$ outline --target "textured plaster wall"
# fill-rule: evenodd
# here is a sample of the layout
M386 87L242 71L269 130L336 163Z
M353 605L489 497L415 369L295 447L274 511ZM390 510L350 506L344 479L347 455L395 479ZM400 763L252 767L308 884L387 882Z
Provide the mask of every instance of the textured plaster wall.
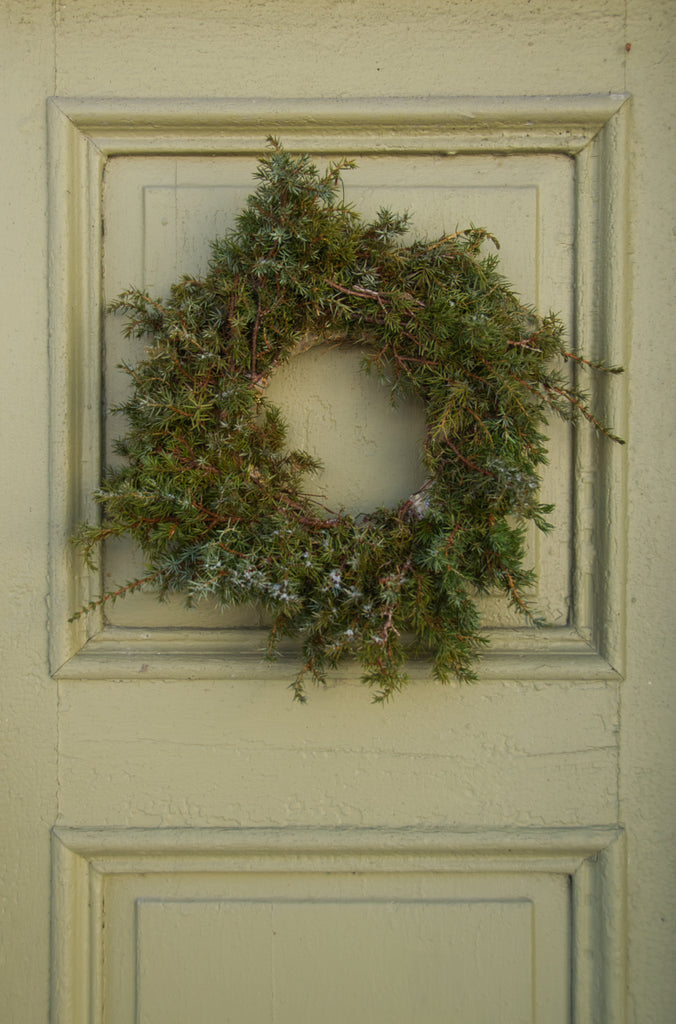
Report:
M181 0L7 0L0 6L0 46L3 58L0 234L3 344L0 465L3 534L2 653L0 770L3 778L0 841L4 1019L29 1024L46 1023L48 998L49 828L58 820L70 823L283 823L288 820L408 823L421 803L423 820L574 824L583 806L585 822L624 822L628 832L629 1020L635 1024L668 1024L676 1012L674 972L674 797L673 461L676 298L674 294L674 116L676 7L668 0L434 2L307 0L204 2L192 8ZM543 700L528 685L513 684L512 718L504 727L523 755L492 786L490 800L476 808L502 752L482 746L477 721L490 714L491 690L469 696L474 742L464 743L468 707L462 705L446 732L425 716L424 699L409 694L378 730L379 757L363 694L351 706L332 690L325 705L299 720L296 709L233 685L213 691L225 717L241 706L274 714L286 747L240 737L191 713L196 695L177 684L166 688L88 684L63 686L57 715L57 689L47 672L47 264L45 100L47 96L318 96L533 95L631 92L631 213L633 342L629 365L627 675L618 692L590 685L582 727L589 749L537 758L548 728L571 711L567 687L543 686ZM168 700L182 734L167 721L158 734L139 729L134 747L95 767L103 738L93 725L101 700L107 700L106 740L123 739L129 718L146 723ZM252 807L203 777L199 751L211 746L234 776L257 764ZM186 786L174 793L156 770L158 751L175 752L180 738ZM396 794L387 785L405 755L416 770ZM460 779L452 795L420 796L429 780ZM276 801L280 760L292 774L286 804ZM337 735L349 784L332 778ZM410 726L424 747L408 750L401 740Z

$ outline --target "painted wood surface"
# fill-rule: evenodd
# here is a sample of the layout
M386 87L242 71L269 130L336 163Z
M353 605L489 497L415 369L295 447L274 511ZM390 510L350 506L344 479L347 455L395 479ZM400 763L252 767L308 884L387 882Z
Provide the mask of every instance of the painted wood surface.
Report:
M181 2L8 0L0 12L3 82L2 214L5 362L2 405L3 544L2 819L2 1018L27 1024L187 1020L225 1019L229 999L237 1021L341 1016L336 999L354 1020L443 1020L449 1006L464 1020L666 1023L675 1016L674 923L673 477L667 457L673 434L673 171L674 7L668 0L450 2L283 0L275 5L209 0L194 11ZM262 672L256 650L207 633L170 635L153 625L69 634L65 612L91 582L75 570L65 540L99 470L100 337L106 164L131 159L194 160L199 167L236 150L251 159L267 131L289 134L321 155L338 140L385 162L399 152L416 161L474 158L575 161L573 304L577 339L621 355L629 370L616 408L630 446L606 460L583 446L575 450L573 592L578 618L545 640L505 628L477 686L437 688L417 666L413 687L387 708L375 709L349 672L301 709L290 703L281 672ZM265 972L245 984L253 955L265 948ZM224 981L225 960L237 970L238 997ZM268 955L279 927L285 948L276 964ZM375 983L363 963L377 944ZM558 249L570 259L570 236Z

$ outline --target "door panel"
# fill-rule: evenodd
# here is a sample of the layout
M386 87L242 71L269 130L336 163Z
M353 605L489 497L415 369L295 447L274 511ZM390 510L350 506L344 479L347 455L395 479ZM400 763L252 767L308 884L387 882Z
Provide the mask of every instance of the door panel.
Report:
M487 1024L499 1019L506 1023L532 1021L532 908L529 899L435 901L353 900L343 892L337 900L299 898L267 903L261 894L250 900L139 900L137 906L137 994L140 1021L182 1024L198 1006L202 1024L249 1019L294 1024L299 1018L338 1024L348 1019L393 1024L441 1020L449 1014ZM495 975L491 987L482 986L483 964L490 962ZM558 1020L566 1020L565 971Z
M168 1024L240 1022L357 1021L367 1024L461 1021L476 1024L552 1024L591 1019L590 981L605 983L604 971L592 960L611 957L618 939L617 923L602 911L600 899L618 865L617 833L612 830L543 830L536 836L514 830L508 843L500 833L424 829L406 832L345 829L197 830L57 830L55 850L56 880L90 893L59 948L60 1006L68 1022ZM56 912L68 912L63 901Z
M383 206L412 215L409 237L436 237L473 224L486 227L501 241L501 269L524 300L543 310L556 309L570 326L573 322L574 162L563 154L545 156L416 158L364 157L344 176L345 198L368 220ZM288 445L305 447L322 460L324 471L308 481L308 490L325 495L329 506L361 511L402 500L419 489L425 479L419 456L424 432L424 409L412 400L392 410L386 388L359 372L359 354L313 349L274 374L267 395L280 407L289 426ZM105 181L104 297L108 302L132 283L162 297L183 273L200 274L207 269L210 241L230 228L254 186L255 161L245 158L138 157L109 161ZM543 473L542 500L555 505L554 532L546 536L529 527L529 553L538 573L538 583L531 597L538 611L552 626L568 624L572 581L572 432L555 418L549 426L551 462ZM210 600L188 610L176 595L159 607L151 595L137 592L107 610L108 625L213 627L255 625L262 621L257 609L238 609L224 613ZM109 314L105 326L105 394L109 406L122 401L129 380L117 364L139 359L144 343L124 338L121 317ZM108 543L105 558L105 581L111 589L143 573L143 563L127 541ZM482 602L483 621L486 628L524 624L503 598L488 598ZM107 463L115 461L110 442L125 428L116 418L105 429Z

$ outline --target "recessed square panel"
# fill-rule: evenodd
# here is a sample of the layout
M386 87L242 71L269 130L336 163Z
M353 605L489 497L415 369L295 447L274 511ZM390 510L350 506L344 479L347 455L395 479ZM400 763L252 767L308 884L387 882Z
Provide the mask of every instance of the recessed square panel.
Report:
M363 901L332 902L320 900L140 901L137 907L137 1000L139 1024L181 1024L198 1018L201 1024L320 1021L324 1024L412 1024L440 1024L449 1020L488 1024L530 1024L533 1020L533 907L530 899L499 900Z
M621 829L562 828L522 830L318 828L304 829L57 829L54 836L53 907L53 1004L57 1020L75 1024L225 1024L287 1024L316 1020L326 1024L419 1024L569 1024L572 1018L603 1024L614 1022L623 987L624 848Z
M622 364L627 341L627 96L607 94L597 96L327 100L137 100L51 99L48 106L50 139L50 244L51 516L50 665L63 678L118 678L121 671L165 678L241 676L263 671L264 632L231 628L260 622L255 610L223 614L204 605L186 616L182 601L161 609L149 594L119 604L111 621L126 628L108 629L101 610L72 622L68 616L99 596L114 578L134 576L140 563L131 550L106 551L109 577L86 569L69 541L79 522L98 513L91 496L98 486L113 434L104 414L123 382L114 365L125 352L119 320L102 322L105 303L125 288L145 281L161 292L182 272L205 270L209 239L232 225L270 131L292 152L310 152L321 165L334 155L357 158L359 170L346 176L346 197L367 215L383 204L412 211L414 232L437 234L470 221L487 226L501 239L502 268L519 292L541 310L556 309L570 328L571 342L593 358ZM524 621L506 612L502 599L485 601L481 611L492 642L480 664L480 675L504 678L613 678L620 669L623 651L625 562L623 460L617 446L599 444L583 429L572 437L562 424L551 424L552 465L542 481L542 499L557 505L554 534L530 537L532 560L540 581L532 602L552 628L542 631L511 628ZM626 411L622 382L587 378L594 408L622 434ZM410 486L389 473L387 485ZM190 626L182 632L159 627Z
M571 917L569 877L564 873L502 872L499 865L458 871L405 856L394 870L376 853L368 862L356 860L347 871L340 858L281 859L276 871L264 871L264 858L254 857L249 866L218 872L218 860L167 862L169 870L106 875L101 892L101 1024L123 1024L136 1006L138 1024L180 1024L192 1018L203 1024L294 1024L302 1019L334 1024L353 1019L356 1024L445 1024L450 1019L482 1024L534 1024L545 1018L548 1024L569 1024Z
M573 240L574 223L573 162L564 156L359 157L356 169L344 172L345 198L367 220L381 207L411 214L408 242L417 237L433 238L472 225L485 227L500 240L501 270L527 304L556 309L568 323L572 322ZM387 388L360 372L358 351L341 358L315 349L297 358L271 378L269 394L289 423L288 444L308 449L326 468L316 477L308 477L307 488L332 508L358 512L403 501L425 482L420 455L424 433L424 407L412 399L392 410ZM133 283L155 295L167 297L171 284L185 273L200 275L207 270L211 241L231 228L254 185L255 160L243 157L135 157L110 161L105 176L104 293L107 302ZM543 474L542 499L555 504L555 531L546 538L531 527L528 553L540 579L532 601L551 625L568 624L572 578L571 523L571 432L560 422L550 423L552 462ZM136 593L106 611L108 623L117 626L240 627L263 622L257 608L222 610L208 600L189 610L179 595L160 606L150 594ZM121 317L108 314L105 324L105 402L109 407L123 400L129 380L117 367L121 360L134 362L143 355L143 342L124 338ZM108 543L103 562L107 589L143 574L142 557L126 539ZM524 625L502 598L487 598L482 607L484 626ZM113 461L112 439L125 431L119 416L105 419L106 461Z

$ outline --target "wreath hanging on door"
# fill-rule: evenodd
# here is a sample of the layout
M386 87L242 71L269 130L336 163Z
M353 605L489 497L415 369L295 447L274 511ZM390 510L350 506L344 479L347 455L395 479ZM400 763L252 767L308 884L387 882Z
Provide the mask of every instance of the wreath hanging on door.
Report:
M470 679L483 643L476 596L497 588L530 619L524 593L535 579L524 563L524 526L531 520L544 531L552 508L538 501L539 467L548 460L544 427L551 412L571 421L581 417L607 437L619 440L593 413L583 392L571 383L568 362L584 369L619 372L566 351L561 321L522 305L498 272L498 256L484 251L496 239L477 227L433 240L401 244L408 220L383 208L370 224L344 203L341 173L355 165L344 159L320 173L306 155L292 156L270 138L270 152L259 162L256 187L232 232L214 242L209 271L204 278L183 277L166 302L133 288L111 305L126 316L126 335L153 339L142 361L123 367L132 380L131 397L115 410L127 417L128 431L116 446L125 464L109 470L95 498L103 506L102 523L82 525L75 539L90 565L97 545L108 538L129 535L145 553L145 575L103 595L74 616L140 588L183 593L191 603L211 594L223 606L259 603L272 616L268 654L274 658L282 637L302 640L302 666L292 685L296 699L305 700L305 676L320 682L344 657L357 657L378 701L386 699L405 682L404 660L416 651L431 657L434 677ZM410 393L425 403L424 487L396 506L358 515L328 509L306 491L306 479L319 465L307 452L287 449L281 412L266 398L266 381L276 368L315 340L361 346L364 371L377 374L396 400Z

